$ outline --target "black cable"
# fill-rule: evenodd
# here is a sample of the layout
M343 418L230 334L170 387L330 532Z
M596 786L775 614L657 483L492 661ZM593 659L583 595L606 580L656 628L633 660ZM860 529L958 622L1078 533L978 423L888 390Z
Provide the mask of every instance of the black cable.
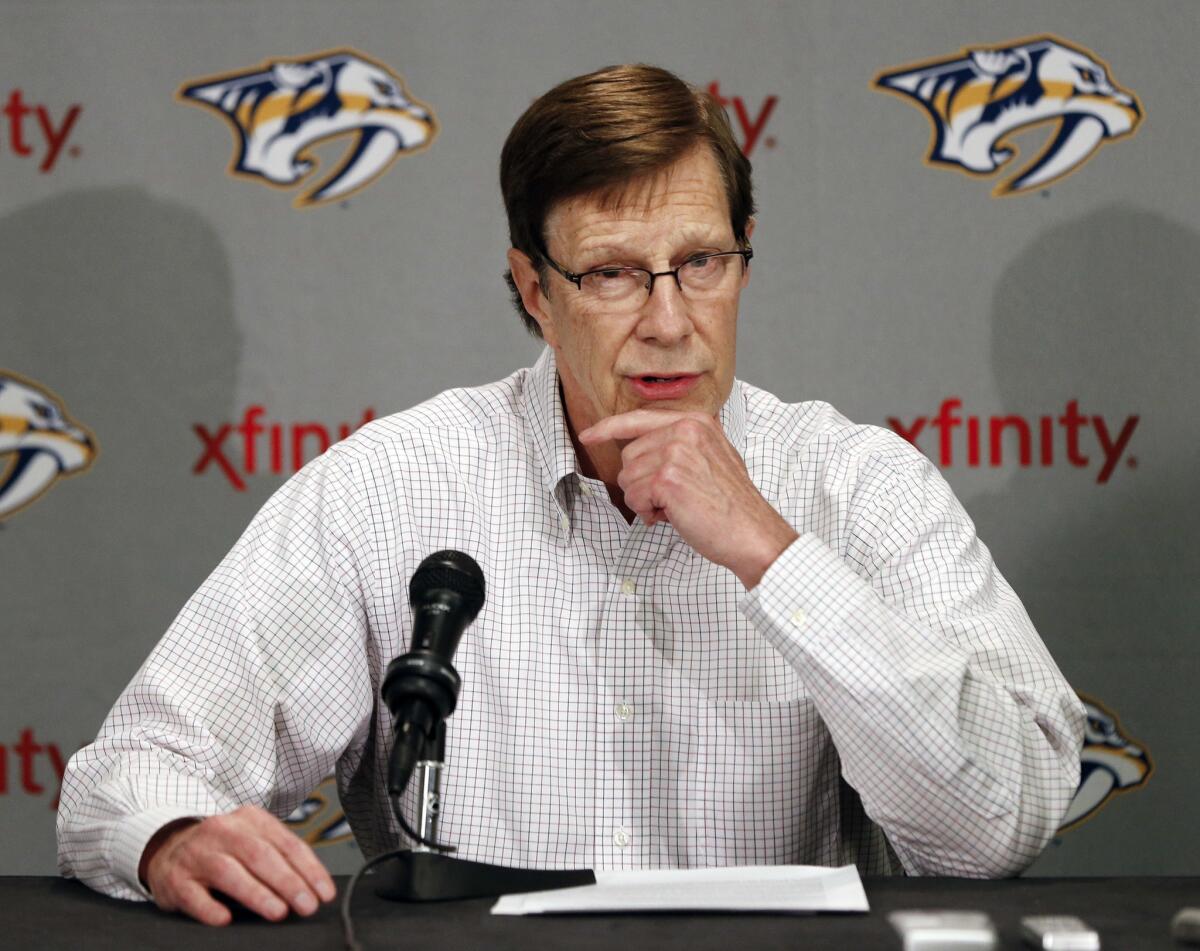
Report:
M360 879L371 869L385 860L399 855L408 850L398 849L377 856L366 862L352 877L348 884L342 900L341 913L345 946L348 951L363 951L362 946L355 940L350 910L352 895ZM393 811L402 829L412 840L436 851L447 854L457 851L455 847L433 842L416 833L410 826L404 816L400 796L392 797Z
M402 829L409 838L427 848L441 853L448 854L456 852L457 848L428 840L414 830L406 820L401 807L401 797L395 795L392 799L394 813Z
M400 854L403 850L396 851L381 854L366 862L352 877L343 896L341 911L345 947L350 951L363 951L362 946L355 940L350 911L351 900L355 888L359 880L372 868L383 861Z

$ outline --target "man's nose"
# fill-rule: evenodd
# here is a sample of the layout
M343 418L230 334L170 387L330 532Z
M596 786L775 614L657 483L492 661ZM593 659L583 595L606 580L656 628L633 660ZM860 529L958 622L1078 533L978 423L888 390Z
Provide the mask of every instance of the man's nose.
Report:
M644 305L636 328L639 339L654 340L671 344L691 334L693 326L687 304L673 275L666 274L656 278L651 291Z

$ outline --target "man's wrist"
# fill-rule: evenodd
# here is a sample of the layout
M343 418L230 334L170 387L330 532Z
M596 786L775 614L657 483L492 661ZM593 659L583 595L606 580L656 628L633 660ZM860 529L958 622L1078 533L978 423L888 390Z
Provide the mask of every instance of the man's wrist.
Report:
M799 538L799 534L776 512L776 518L773 524L765 531L757 535L758 544L754 553L746 559L746 564L733 570L748 592L756 587L761 579L778 558Z
M141 885L149 891L148 875L151 863L154 858L171 837L185 828L200 822L201 817L185 817L169 822L153 834L146 844L142 852L138 868L138 878Z

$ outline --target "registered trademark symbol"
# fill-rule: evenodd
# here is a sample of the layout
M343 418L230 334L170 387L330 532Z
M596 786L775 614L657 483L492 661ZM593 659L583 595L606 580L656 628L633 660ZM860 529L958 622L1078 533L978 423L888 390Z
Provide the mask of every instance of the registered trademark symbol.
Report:
M775 148L777 143L775 138L771 136L764 139L764 147L770 149Z
M1040 194L1041 194L1041 197L1045 198L1049 198L1050 196L1050 192L1047 188L1047 190L1042 190Z
M78 158L81 154L81 150L79 146L73 144L68 150L69 155L74 158Z
M1130 456L1127 461L1127 465L1131 468L1137 468L1138 464L1137 458Z
M350 200L342 200L338 205L343 209L350 209Z

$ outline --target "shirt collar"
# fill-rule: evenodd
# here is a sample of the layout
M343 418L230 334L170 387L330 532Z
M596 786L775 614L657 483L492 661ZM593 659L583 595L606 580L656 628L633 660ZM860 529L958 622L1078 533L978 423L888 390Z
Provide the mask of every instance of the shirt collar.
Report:
M563 479L579 471L576 457L567 426L561 397L554 351L547 345L529 373L522 397L523 409L541 462L546 489L553 494ZM745 397L741 384L735 379L732 390L719 415L726 437L741 455L745 455Z

